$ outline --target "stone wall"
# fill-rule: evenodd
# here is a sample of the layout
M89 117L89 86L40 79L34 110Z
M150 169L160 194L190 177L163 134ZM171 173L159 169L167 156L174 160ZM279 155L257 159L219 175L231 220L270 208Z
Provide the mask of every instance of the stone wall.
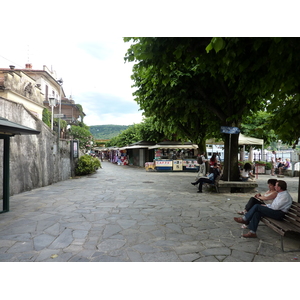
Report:
M10 138L10 195L12 195L40 187L50 185L55 182L70 179L75 162L71 163L70 152L70 141L66 140L60 140L58 145L57 135L45 124L31 113L21 104L16 103L0 97L0 116L14 122L31 128L40 131L40 135L27 135L15 136ZM3 195L3 139L0 139L0 200Z

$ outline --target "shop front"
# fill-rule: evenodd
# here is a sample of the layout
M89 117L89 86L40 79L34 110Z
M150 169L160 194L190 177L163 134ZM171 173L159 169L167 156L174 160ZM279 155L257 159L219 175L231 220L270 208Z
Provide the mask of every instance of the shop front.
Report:
M188 171L197 172L199 169L199 165L196 158L197 156L197 150L198 146L194 144L190 143L170 142L163 142L152 146L148 147L149 150L154 148L154 163L156 171Z
M119 151L123 151L127 153L126 154L127 160L129 165L144 167L145 163L149 161L153 161L154 154L154 150L149 150L148 148L149 146L153 146L155 144L154 142L140 141L124 147L118 148Z

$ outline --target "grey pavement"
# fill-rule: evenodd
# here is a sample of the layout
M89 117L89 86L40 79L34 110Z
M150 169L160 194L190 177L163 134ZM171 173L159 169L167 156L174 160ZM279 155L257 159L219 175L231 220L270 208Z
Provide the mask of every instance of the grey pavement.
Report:
M216 262L297 262L300 257L300 251L283 253L280 247L280 236L263 224L259 226L256 239L246 239L241 237L242 232L248 232L233 220L237 211L242 209L252 194L237 193L233 194L220 194L205 189L202 194L197 193L197 188L191 185L196 173L186 172L146 172L144 168L114 165L108 162L102 162L103 168L98 170L95 174L65 181L16 195L10 197L10 212L0 215L0 262L7 262ZM289 191L296 202L298 195L298 178L285 177ZM300 240L285 238L286 249L300 249ZM258 191L267 191L267 175L258 175Z

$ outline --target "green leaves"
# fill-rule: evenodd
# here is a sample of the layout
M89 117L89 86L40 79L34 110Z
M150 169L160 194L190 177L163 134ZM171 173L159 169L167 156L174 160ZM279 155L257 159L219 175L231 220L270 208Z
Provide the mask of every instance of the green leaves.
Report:
M71 125L71 132L70 132L74 139L78 139L79 141L79 148L85 151L92 149L94 143L94 139L91 133L88 128L89 127L83 126L85 127Z
M299 94L300 70L300 38L222 38L218 37L210 38L149 38L132 38L133 43L128 50L127 55L131 60L136 62L133 68L133 79L137 88L134 94L136 100L144 111L146 116L153 116L161 123L166 132L172 130L177 133L188 136L194 135L194 139L201 135L199 127L216 127L229 124L240 124L243 117L267 108L271 115L267 122L268 128L267 133L274 129L275 133L270 135L273 139L276 134L284 136L288 140L294 139L297 134L300 136L299 112L295 95ZM268 140L267 134L263 134L264 123L257 125L253 133L258 133ZM292 100L286 99L292 95Z
M75 170L75 174L78 175L86 175L94 173L97 169L101 167L101 163L99 159L86 154L86 155L81 156L78 161Z
M225 40L224 42L223 38L212 38L211 42L209 44L206 48L206 52L208 53L213 49L214 49L216 53L217 53L225 47Z

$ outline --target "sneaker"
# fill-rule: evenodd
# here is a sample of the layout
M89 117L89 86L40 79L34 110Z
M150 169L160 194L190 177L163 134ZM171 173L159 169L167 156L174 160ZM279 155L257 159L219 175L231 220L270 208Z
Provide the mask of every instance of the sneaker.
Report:
M202 191L198 190L197 193L202 193Z

